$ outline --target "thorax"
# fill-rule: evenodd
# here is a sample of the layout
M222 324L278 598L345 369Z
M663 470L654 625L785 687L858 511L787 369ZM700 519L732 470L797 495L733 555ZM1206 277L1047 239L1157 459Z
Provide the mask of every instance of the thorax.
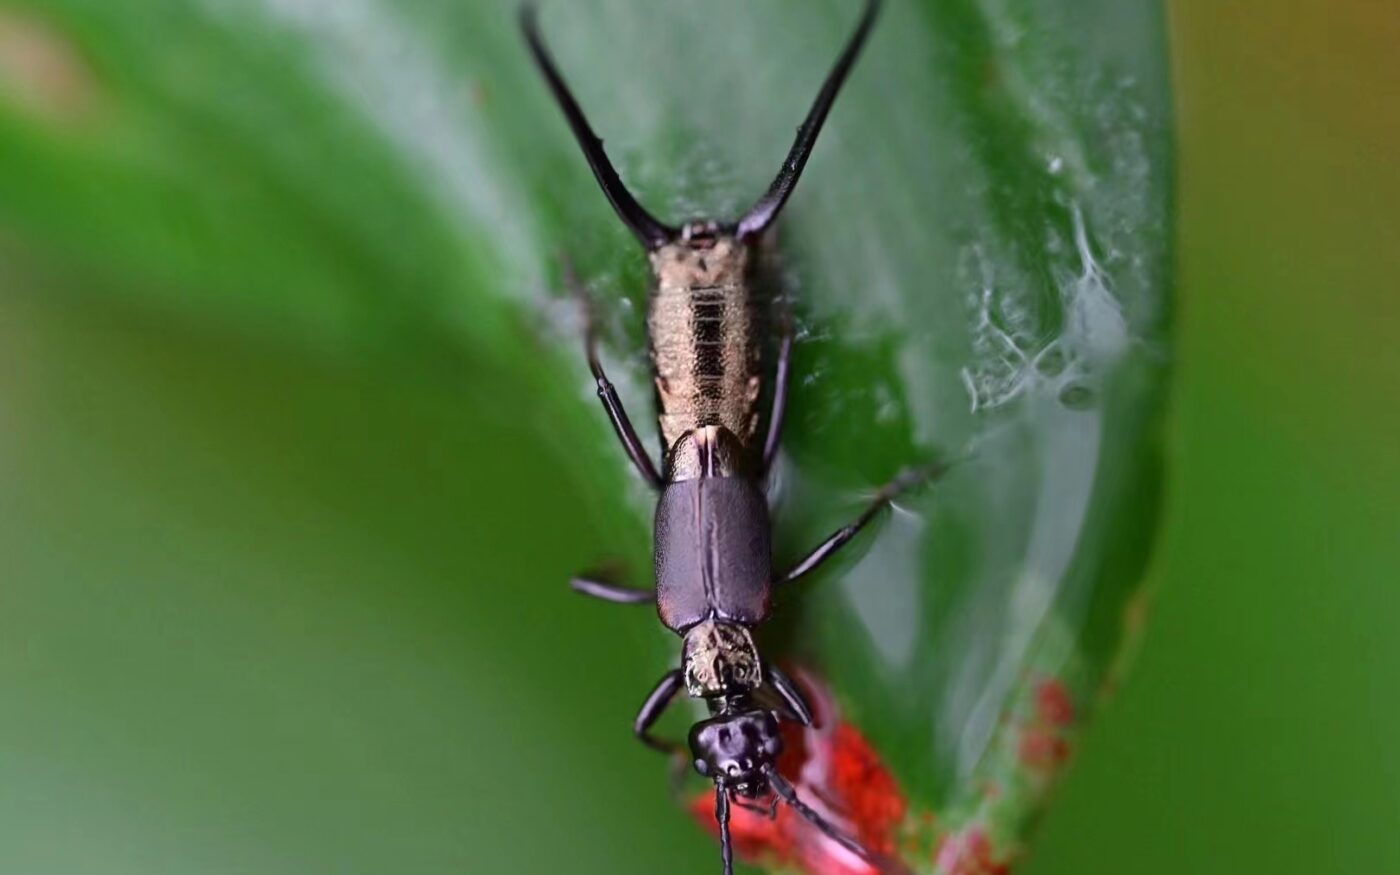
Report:
M696 624L713 620L752 626L766 619L770 611L772 562L771 527L766 500L752 469L752 455L722 426L709 426L681 436L668 456L668 480L658 502L655 523L655 565L658 611L665 626L683 635Z

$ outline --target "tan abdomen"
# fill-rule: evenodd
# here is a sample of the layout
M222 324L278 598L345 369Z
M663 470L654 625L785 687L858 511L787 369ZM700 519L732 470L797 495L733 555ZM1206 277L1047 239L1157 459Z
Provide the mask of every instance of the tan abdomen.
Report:
M685 433L709 425L725 427L747 445L753 440L759 424L755 406L761 389L762 324L753 291L748 247L723 237L707 248L697 249L684 242L661 247L651 257L658 284L650 302L648 324L661 409L660 422L663 438L668 449Z

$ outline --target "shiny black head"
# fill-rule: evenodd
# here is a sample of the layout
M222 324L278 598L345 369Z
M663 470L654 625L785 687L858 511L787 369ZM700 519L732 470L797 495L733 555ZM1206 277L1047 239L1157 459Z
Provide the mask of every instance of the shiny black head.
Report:
M689 741L696 770L702 775L746 798L756 798L768 790L766 775L783 749L777 720L770 711L752 710L736 714L722 715L705 720L695 725L690 732Z
M715 816L720 829L724 875L732 875L733 846L730 831L731 800L735 797L752 800L773 794L773 814L779 799L822 832L883 872L885 867L871 856L867 850L799 798L795 789L777 770L776 762L783 749L777 718L772 712L754 709L735 713L724 713L696 724L690 732L689 741L696 771L715 782L716 803ZM753 809L741 801L734 804Z

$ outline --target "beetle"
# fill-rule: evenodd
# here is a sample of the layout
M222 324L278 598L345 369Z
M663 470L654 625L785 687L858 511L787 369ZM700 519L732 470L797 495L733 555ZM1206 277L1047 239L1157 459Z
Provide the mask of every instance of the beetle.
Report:
M800 689L776 666L761 659L751 631L769 618L773 593L813 572L848 543L904 490L941 472L939 465L907 471L881 489L858 519L836 531L791 569L774 574L769 511L763 487L779 448L790 380L794 336L791 317L784 319L771 376L771 397L764 429L758 403L765 383L765 318L756 283L762 240L792 194L825 121L876 20L882 0L869 0L799 129L786 160L766 193L738 221L692 220L678 227L656 220L625 187L559 70L540 32L533 3L521 7L521 24L526 43L606 198L646 250L653 275L647 321L664 458L660 471L642 444L598 356L597 337L585 302L585 352L600 398L618 438L640 476L659 493L655 516L655 589L641 589L576 577L571 586L580 593L619 604L654 604L664 625L682 638L681 666L666 673L647 697L634 722L634 734L649 747L687 760L715 785L715 815L720 828L724 873L732 872L731 803L749 808L772 791L771 812L781 800L841 844L869 860L871 855L805 804L775 766L782 747L777 720L787 716L810 726L813 714ZM692 727L686 746L655 737L653 725L682 690L706 703L711 716ZM762 697L776 699L779 709L763 706Z

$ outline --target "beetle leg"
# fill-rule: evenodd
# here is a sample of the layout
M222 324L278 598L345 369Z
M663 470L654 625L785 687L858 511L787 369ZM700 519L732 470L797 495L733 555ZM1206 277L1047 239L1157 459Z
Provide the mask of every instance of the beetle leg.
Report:
M640 741L655 750L668 755L675 756L685 754L685 747L675 742L657 738L651 734L651 729L682 688L682 673L680 669L672 669L661 679L642 705L634 721L634 733Z
M655 602L655 592L651 590L624 586L586 578L574 577L570 582L570 586L575 592L605 601L618 604L651 604Z
M775 371L774 393L764 448L763 465L765 473L771 468L779 448L786 411L790 378L790 362L795 336L795 327L790 305L785 302L780 305L782 332Z
M788 676L775 666L770 665L765 668L768 681L774 688L794 717L804 726L813 726L812 710L801 690L796 686Z
M649 695L636 716L634 723L634 733L638 739L652 749L667 755L671 760L670 781L672 793L678 800L683 799L684 785L691 761L689 752L685 746L673 741L657 738L651 734L651 729L682 688L682 673L680 669L673 669L665 675Z
M606 374L598 354L596 333L592 316L591 302L569 259L563 257L562 262L565 279L579 302L582 316L586 352L590 369L596 382L598 395L608 414L618 438L638 472L653 489L660 489L662 481L652 460L642 444L613 385Z
M930 465L902 472L892 481L880 489L867 509L853 522L837 530L808 555L775 581L775 585L786 584L797 580L818 568L862 531L880 512L891 504L894 499L909 489L941 475L947 466L941 463Z

